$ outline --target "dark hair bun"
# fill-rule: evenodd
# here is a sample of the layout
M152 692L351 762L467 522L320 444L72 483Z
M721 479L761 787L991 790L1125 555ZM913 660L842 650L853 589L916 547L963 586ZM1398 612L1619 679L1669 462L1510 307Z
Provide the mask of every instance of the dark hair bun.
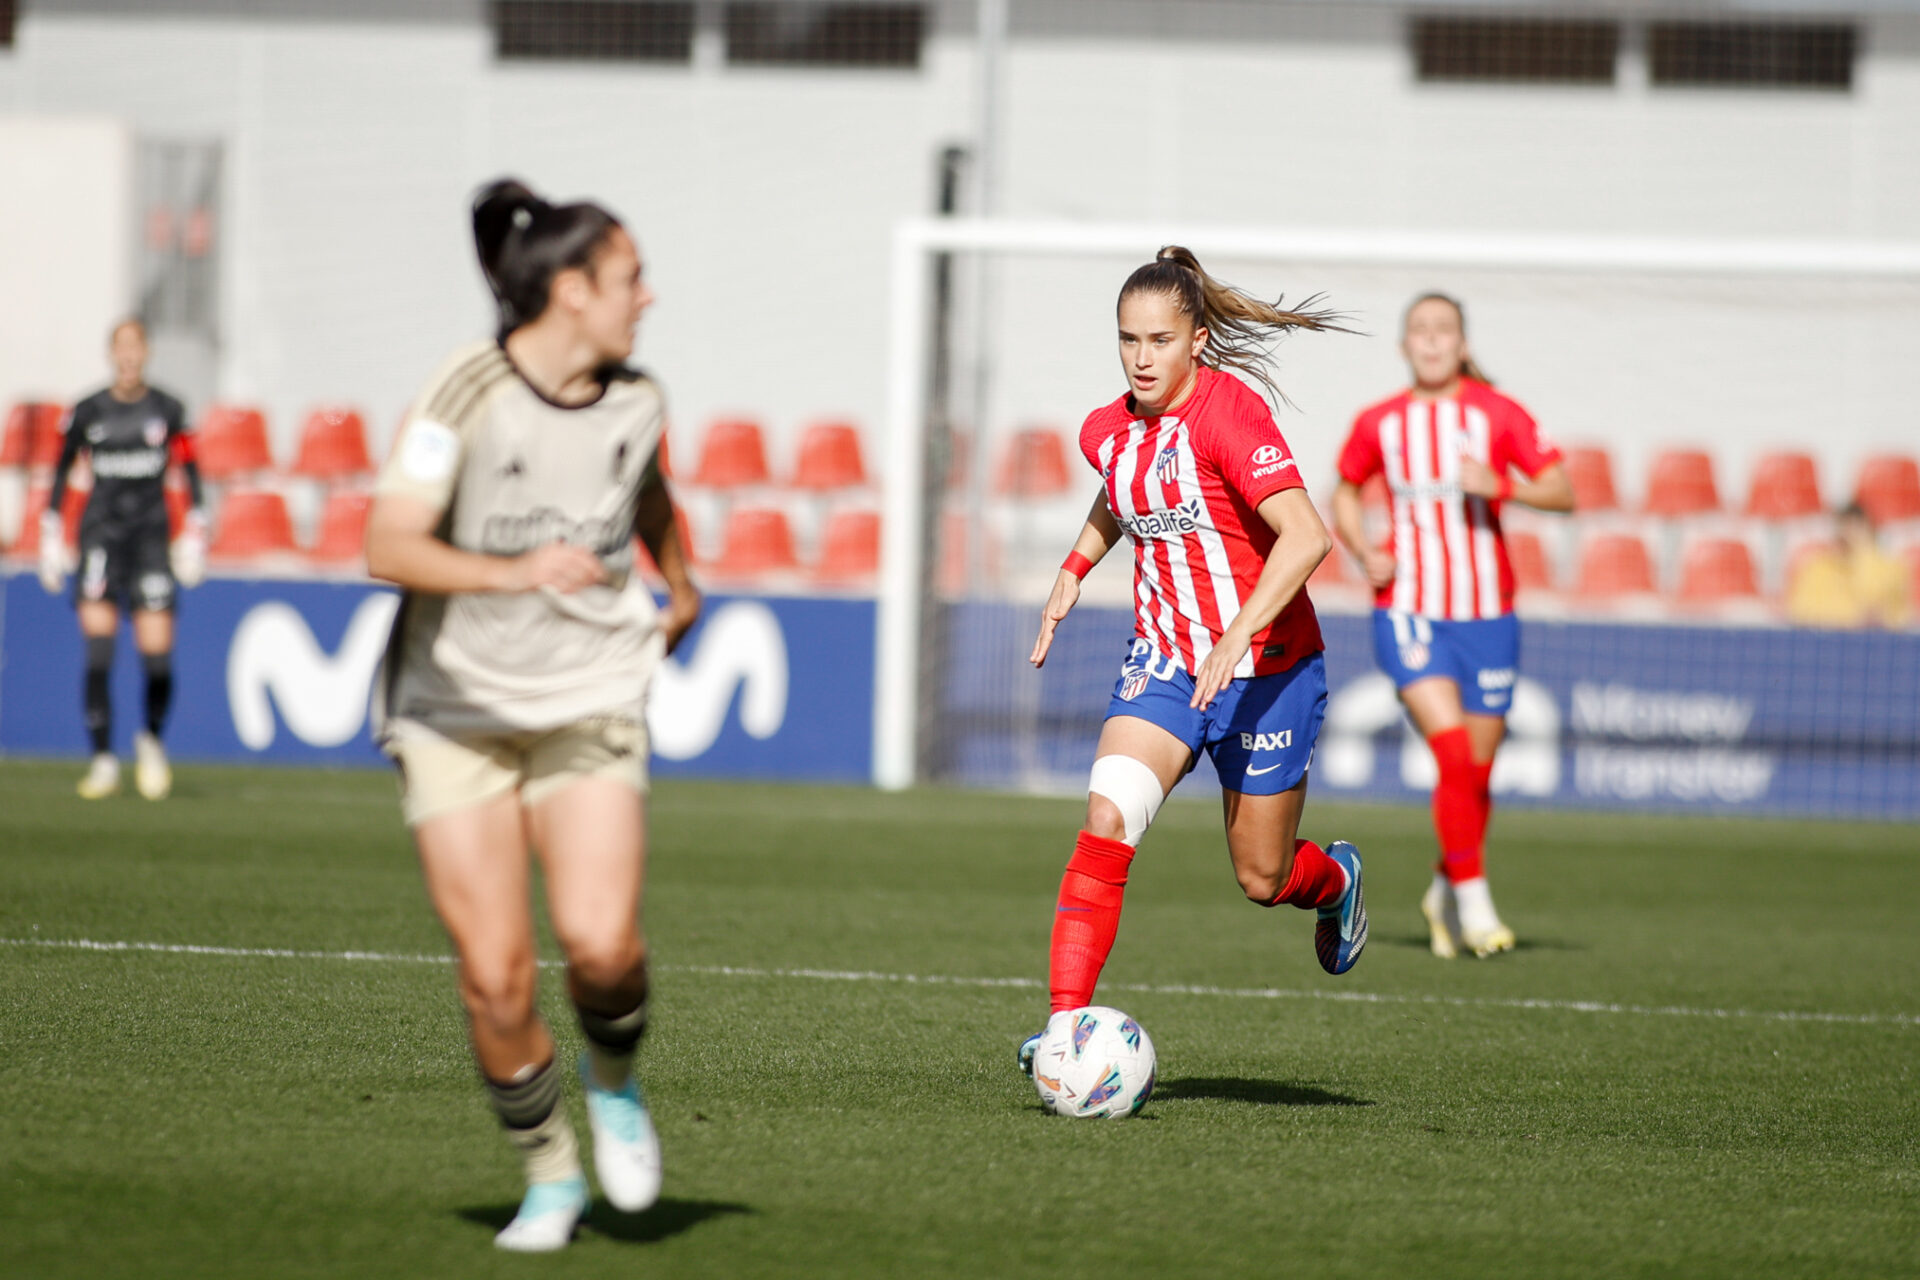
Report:
M517 179L501 178L482 187L473 201L472 222L477 253L486 279L499 304L502 335L537 318L545 310L553 277L561 270L587 266L618 222L609 212L588 202L554 206Z

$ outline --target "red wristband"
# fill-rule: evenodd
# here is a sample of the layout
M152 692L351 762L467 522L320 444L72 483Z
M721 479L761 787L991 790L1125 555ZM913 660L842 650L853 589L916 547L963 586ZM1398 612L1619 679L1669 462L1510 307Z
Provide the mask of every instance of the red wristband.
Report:
M1083 579L1093 566L1093 562L1086 556L1075 550L1069 553L1063 562L1061 568L1072 575L1078 580Z
M1514 488L1514 483L1510 474L1504 474L1500 476L1498 489L1496 495L1496 500L1505 501L1512 499Z

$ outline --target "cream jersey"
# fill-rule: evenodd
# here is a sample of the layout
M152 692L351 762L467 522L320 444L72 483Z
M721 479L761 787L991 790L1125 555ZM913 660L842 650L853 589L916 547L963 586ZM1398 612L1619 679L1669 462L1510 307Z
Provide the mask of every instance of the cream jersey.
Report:
M380 682L383 738L417 725L445 735L550 729L600 716L642 717L647 683L665 650L653 598L633 570L635 518L640 492L653 474L664 423L663 398L652 380L631 370L613 370L599 400L572 408L547 401L519 374L500 345L490 342L461 349L427 386L404 421L375 493L425 502L441 514L436 536L462 550L512 557L557 540L590 548L606 567L609 582L568 595L547 589L516 593L403 593Z

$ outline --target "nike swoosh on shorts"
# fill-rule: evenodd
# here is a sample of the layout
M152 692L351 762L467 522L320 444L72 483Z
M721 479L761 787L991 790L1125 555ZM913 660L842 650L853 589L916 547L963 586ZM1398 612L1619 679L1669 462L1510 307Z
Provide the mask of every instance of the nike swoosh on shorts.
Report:
M1279 768L1283 762L1277 762L1264 768L1256 769L1252 768L1246 769L1246 776L1250 777L1262 775L1273 771Z

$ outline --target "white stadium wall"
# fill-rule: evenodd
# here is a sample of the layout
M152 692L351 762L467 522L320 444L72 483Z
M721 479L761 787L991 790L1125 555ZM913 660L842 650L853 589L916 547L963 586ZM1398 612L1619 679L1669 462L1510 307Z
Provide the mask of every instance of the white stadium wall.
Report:
M130 215L131 135L125 122L104 117L51 120L0 115L0 270L0 399L55 399L71 395L73 388L100 377L111 322L128 310L132 292Z
M638 228L662 300L643 328L641 358L665 379L682 441L719 413L747 412L772 427L777 468L789 433L811 417L846 416L877 432L884 415L888 230L931 207L936 151L970 132L973 107L971 5L944 6L918 71L828 71L729 67L704 29L690 67L496 63L479 5L412 2L381 18L235 18L186 1L50 3L27 8L13 49L0 52L0 108L16 120L109 115L143 138L218 138L227 145L220 394L267 406L283 456L308 405L343 400L366 406L376 447L445 348L485 329L487 310L466 239L465 198L481 179L512 171L555 193L600 195ZM1012 216L1255 226L1911 240L1920 215L1920 13L1868 13L1851 93L1651 89L1629 40L1619 84L1606 88L1440 87L1416 81L1396 6L1019 0L1006 62L1000 211ZM1875 334L1872 304L1751 292L1646 322L1633 281L1600 287L1488 272L1442 277L1351 269L1298 275L1267 266L1248 281L1298 294L1326 289L1375 337L1298 339L1286 349L1285 381L1302 414L1287 421L1311 477L1329 475L1334 442L1354 410L1402 376L1390 337L1409 289L1434 285L1464 293L1485 362L1562 437L1613 440L1629 491L1654 444L1702 439L1726 459L1733 490L1752 450L1819 441L1834 498L1860 453L1913 444L1900 334ZM1091 275L1044 264L1002 268L989 425L1067 424L1114 390L1107 317L1125 261ZM36 297L35 341L66 344L30 387L0 363L0 399L99 378L98 319L56 310ZM63 218L68 256L124 263L128 235ZM1836 330L1849 336L1846 387L1805 351ZM1589 322L1573 337L1548 319L1576 287Z

